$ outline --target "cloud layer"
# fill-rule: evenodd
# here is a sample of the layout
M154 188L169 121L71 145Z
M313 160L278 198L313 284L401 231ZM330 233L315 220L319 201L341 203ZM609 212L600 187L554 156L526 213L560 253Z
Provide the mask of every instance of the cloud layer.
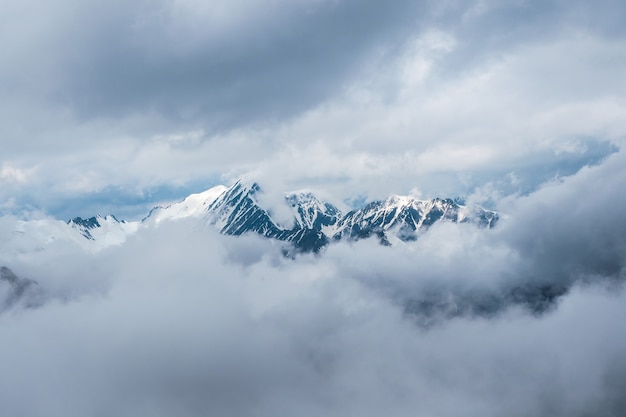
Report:
M90 256L62 246L5 260L18 275L37 280L48 300L36 310L14 306L0 315L0 347L6 364L0 377L0 401L7 413L17 416L45 415L198 416L210 414L233 415L353 415L518 416L620 416L626 409L622 394L626 381L624 317L626 301L622 288L626 269L626 243L623 216L624 197L614 191L625 182L624 152L618 152L597 166L583 169L576 175L549 183L530 195L499 202L508 214L494 230L479 230L468 225L438 224L414 242L384 248L373 241L331 245L322 256L304 255L293 260L282 257L279 246L253 236L229 238L184 222L163 223L157 228L142 230L123 245ZM531 304L505 296L514 288L536 288L546 284L566 289L539 312ZM449 310L455 306L479 306L488 300L501 304L489 312L482 309ZM428 310L406 308L433 299L435 308Z

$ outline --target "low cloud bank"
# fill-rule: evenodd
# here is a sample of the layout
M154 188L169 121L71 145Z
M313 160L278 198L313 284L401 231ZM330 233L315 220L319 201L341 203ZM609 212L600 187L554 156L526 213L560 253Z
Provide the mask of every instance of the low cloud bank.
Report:
M119 416L289 415L310 416L380 415L485 416L620 416L625 413L626 363L622 356L626 348L626 295L622 290L626 261L626 224L622 210L626 197L617 192L626 181L625 156L621 151L598 166L584 169L574 176L547 185L530 196L502 202L500 208L507 216L496 229L485 231L467 225L437 224L416 241L384 248L372 240L331 245L322 256L304 255L293 260L282 257L280 246L253 236L235 238L193 228L191 223L170 223L136 234L125 244L90 256L61 247L10 260L9 266L18 276L36 280L47 293L47 302L35 310L14 305L0 315L0 349L4 363L0 379L0 403L8 416L114 415Z

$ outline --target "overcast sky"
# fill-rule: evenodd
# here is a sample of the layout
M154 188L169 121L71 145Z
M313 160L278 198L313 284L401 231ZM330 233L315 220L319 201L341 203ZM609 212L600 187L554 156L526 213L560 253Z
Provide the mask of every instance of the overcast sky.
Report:
M283 192L308 187L336 203L410 193L424 197L473 195L480 200L515 193L528 193L547 180L574 173L586 164L594 164L619 148L626 133L626 28L626 8L621 1L461 1L295 0L247 1L156 0L152 1L4 0L0 9L0 212L29 216L43 213L62 218L112 213L127 219L142 217L154 203L177 199L219 183L229 184L240 175L250 175L269 191Z

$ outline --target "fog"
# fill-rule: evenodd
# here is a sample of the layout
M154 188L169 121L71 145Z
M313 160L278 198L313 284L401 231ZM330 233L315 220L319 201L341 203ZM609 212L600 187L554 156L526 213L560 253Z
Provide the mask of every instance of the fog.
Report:
M626 359L626 295L622 289L626 268L626 224L623 209L626 197L617 192L626 182L624 152L618 152L597 166L585 168L570 177L550 182L529 196L500 199L501 223L490 231L468 225L438 224L414 241L385 247L372 240L332 244L321 254L284 258L280 244L253 236L227 237L189 222L171 222L138 232L124 244L90 255L61 245L0 260L20 277L36 281L40 304L14 303L0 314L0 402L4 414L12 416L281 416L414 415L437 416L623 416L626 412Z

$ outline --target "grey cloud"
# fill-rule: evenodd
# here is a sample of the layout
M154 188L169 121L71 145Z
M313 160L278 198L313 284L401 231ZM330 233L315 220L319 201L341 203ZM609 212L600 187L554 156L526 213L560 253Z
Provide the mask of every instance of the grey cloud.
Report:
M415 9L412 1L402 1L390 5L375 1L309 2L271 2L265 7L243 3L230 6L205 5L195 2L109 2L106 6L66 1L48 18L26 14L25 19L52 40L35 42L22 65L42 67L33 71L47 83L43 89L56 105L67 106L82 119L103 118L124 118L135 113L158 112L161 116L182 123L190 121L211 126L239 126L253 121L285 118L318 103L340 89L347 76L355 71L376 43L389 41L406 30ZM29 71L20 76L17 68L9 76L16 77L23 89L32 87ZM16 28L13 35L18 38L29 29Z
M333 96L356 77L376 53L399 51L411 35L434 26L450 30L462 40L448 65L442 65L439 70L466 71L473 60L484 61L484 53L495 54L562 30L562 26L587 27L594 33L610 27L624 9L615 3L591 9L583 3L565 5L559 2L514 2L503 5L490 2L459 3L451 2L442 14L437 12L438 7L427 2L403 1L391 4L375 1L270 2L265 8L239 1L227 6L209 6L194 2L109 2L105 5L66 0L47 13L35 14L36 2L27 3L8 16L17 22L6 29L14 45L6 45L8 68L2 84L9 92L47 98L52 106L64 106L83 119L125 119L130 115L156 113L179 124L202 125L209 127L237 127L256 121L281 120L298 114Z

